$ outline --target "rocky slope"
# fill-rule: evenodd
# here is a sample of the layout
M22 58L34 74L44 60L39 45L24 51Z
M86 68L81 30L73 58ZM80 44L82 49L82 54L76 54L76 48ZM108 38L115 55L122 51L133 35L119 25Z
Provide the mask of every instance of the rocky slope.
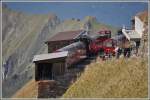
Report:
M61 22L57 16L53 14L41 15L34 15L21 12L14 11L10 9L8 9L6 5L3 5L2 10L3 8L3 12L2 33L2 44L3 56L2 54L3 60L3 83L2 81L3 87L3 97L10 97L19 89L26 83L33 78L34 78L34 65L32 62L33 56L37 54L46 53L47 51L47 47L44 43L46 40L56 33L60 31L73 30L75 30L83 28L87 22L91 25L90 29L93 31L99 30L100 28L105 27L110 28L113 32L114 33L117 31L116 28L99 23L97 21L95 17L87 17L84 19L80 21L81 20L72 19L66 20Z
M46 52L46 45L43 43L46 41L47 37L51 36L51 34L55 33L55 32L51 30L55 30L56 25L59 24L59 19L54 15L32 15L26 14L19 12L15 12L9 9L4 6L3 9L3 21L2 26L3 24L2 30L3 44L2 42L3 50L3 79L4 77L3 84L3 97L7 97L11 96L13 92L14 92L18 89L26 82L33 77L33 71L34 67L32 63L33 55L41 53Z

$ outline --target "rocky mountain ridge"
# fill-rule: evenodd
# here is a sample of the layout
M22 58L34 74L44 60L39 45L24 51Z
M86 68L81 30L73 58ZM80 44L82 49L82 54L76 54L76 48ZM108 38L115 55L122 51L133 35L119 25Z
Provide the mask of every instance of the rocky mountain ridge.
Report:
M12 92L16 91L22 85L31 78L33 77L33 70L34 68L32 62L33 56L37 54L45 51L46 53L46 46L44 43L49 36L54 33L52 30L55 30L56 25L60 23L59 19L54 15L28 15L20 12L16 12L9 9L4 6L3 9L3 25L2 30L3 44L2 42L3 50L3 79L4 77L3 84L3 95L4 97L11 96Z

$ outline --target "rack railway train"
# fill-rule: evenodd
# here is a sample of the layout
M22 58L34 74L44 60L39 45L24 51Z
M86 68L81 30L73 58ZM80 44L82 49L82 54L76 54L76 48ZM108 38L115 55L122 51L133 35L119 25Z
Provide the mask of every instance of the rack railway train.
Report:
M101 57L110 56L115 56L115 52L116 40L112 39L111 38L111 31L107 30L101 30L103 31L99 31L96 36L92 37L93 38L89 37L88 37L84 35L79 38L79 41L76 42L59 49L54 52L57 52L68 51L69 53L66 60L66 65L69 67L77 63L86 58L93 56L98 56L96 55L101 54L100 58Z
M98 34L92 37L86 34L83 34L79 36L81 37L77 37L77 41L59 49L50 54L36 55L38 56L34 57L35 69L35 79L36 81L50 79L55 79L57 76L62 75L65 73L66 68L68 69L73 67L77 67L75 65L87 58L94 58L99 55L103 59L107 57L114 56L115 54L116 40L111 37L111 31L105 30L101 31L96 33ZM56 59L57 57L57 61Z

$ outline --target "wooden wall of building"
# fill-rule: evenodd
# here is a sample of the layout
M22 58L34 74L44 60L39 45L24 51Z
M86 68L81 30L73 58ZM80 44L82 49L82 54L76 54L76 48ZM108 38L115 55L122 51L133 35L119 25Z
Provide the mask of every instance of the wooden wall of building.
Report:
M57 76L65 74L66 69L65 62L66 61L61 61L63 62L53 63L47 63L43 62L41 63L35 64L35 79L36 81L43 80L51 80L56 78L54 77L58 77Z
M65 62L61 62L57 63L54 63L53 66L53 72L54 76L63 75L64 74L66 69L65 66Z

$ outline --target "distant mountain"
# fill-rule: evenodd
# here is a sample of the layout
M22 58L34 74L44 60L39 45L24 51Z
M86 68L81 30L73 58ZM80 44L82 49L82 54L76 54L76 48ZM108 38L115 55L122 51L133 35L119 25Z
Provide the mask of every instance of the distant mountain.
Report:
M20 12L14 11L10 9L8 9L6 5L3 5L2 10L3 8L2 18L3 16L2 29L2 38L3 36L2 44L3 56L2 54L3 60L3 83L2 81L3 89L3 97L11 97L17 90L22 88L25 83L34 78L34 65L32 61L34 55L43 53L47 53L47 47L44 43L46 40L58 32L62 31L73 30L78 30L83 28L87 22L91 24L90 30L93 31L97 31L103 27L105 27L111 29L114 35L117 31L117 28L103 24L102 24L98 22L97 21L95 17L87 17L83 20L77 19L69 19L64 21L60 21L60 20L56 15L52 14L43 15L41 14L31 14Z
M32 64L32 60L34 55L46 52L46 46L44 43L51 35L55 33L54 31L56 27L60 22L57 16L51 14L47 15L33 15L27 14L20 12L15 12L8 8L4 6L3 9L3 21L2 26L3 24L2 30L3 44L2 42L3 52L3 70L5 75L5 79L3 81L3 97L10 97L14 92L20 88L29 80L33 78L34 72L34 65Z

